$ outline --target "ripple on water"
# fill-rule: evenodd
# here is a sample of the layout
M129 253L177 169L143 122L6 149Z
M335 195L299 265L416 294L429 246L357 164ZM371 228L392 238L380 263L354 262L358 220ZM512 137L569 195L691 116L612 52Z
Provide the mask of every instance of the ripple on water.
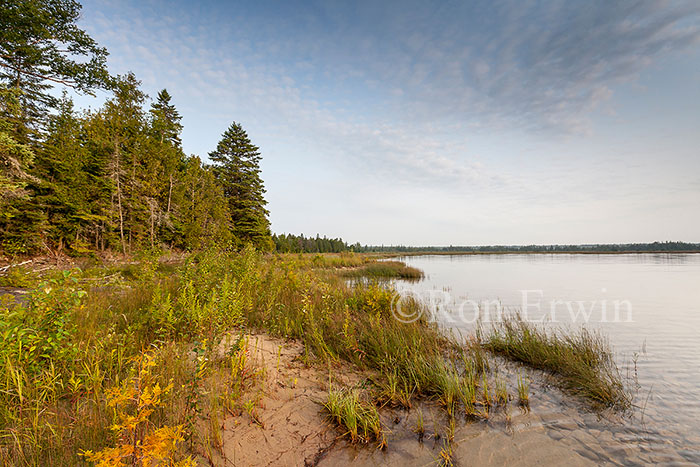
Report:
M602 459L619 464L671 463L694 465L700 464L700 438L697 434L700 416L700 286L700 254L642 254L638 255L493 255L404 257L409 265L422 269L427 275L423 282L407 285L415 291L446 290L454 297L468 297L475 301L499 299L504 306L517 307L522 301L521 290L543 290L542 304L553 298L565 300L629 300L633 305L633 323L587 323L588 327L600 327L608 336L616 351L623 374L634 374L633 363L635 353L639 388L635 400L636 410L628 418L617 420L586 415L585 410L558 396L556 391L543 386L532 398L533 410L524 424L530 427L541 426L554 441L568 445L585 459L596 462ZM470 325L459 325L462 332L470 330ZM566 321L567 314L558 314L558 319ZM580 427L569 431L572 423Z

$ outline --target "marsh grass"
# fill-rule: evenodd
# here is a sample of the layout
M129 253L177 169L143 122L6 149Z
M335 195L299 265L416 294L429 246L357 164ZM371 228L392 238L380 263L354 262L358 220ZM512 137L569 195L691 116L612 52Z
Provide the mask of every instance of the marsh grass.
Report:
M437 464L442 467L453 467L454 465L452 444L447 438L443 443L442 447L438 454Z
M506 315L484 338L484 346L493 352L510 359L524 363L534 368L545 370L559 376L564 388L586 399L596 408L608 407L619 410L625 410L631 407L632 397L620 374L608 342L601 334L582 328L580 331L566 334L556 331L548 332L543 328L522 320L520 316L516 315Z
M385 439L377 409L373 403L361 399L358 389L345 389L335 390L330 388L324 407L331 419L346 432L342 435L349 436L351 443L366 443L374 441L378 442L380 447L385 447Z
M508 401L508 395L506 383L505 379L503 379L497 376L495 380L495 394L494 398L497 405L507 405Z
M371 261L359 267L343 271L342 275L346 277L363 278L382 278L387 279L394 278L408 280L419 280L423 278L424 274L422 270L409 266L402 262L398 261Z
M416 424L413 431L418 435L420 441L421 440L422 440L425 435L425 427L423 414L422 409L418 408L416 415Z
M518 389L519 405L526 408L529 407L529 381L526 375L524 379L520 371L517 376L517 385Z

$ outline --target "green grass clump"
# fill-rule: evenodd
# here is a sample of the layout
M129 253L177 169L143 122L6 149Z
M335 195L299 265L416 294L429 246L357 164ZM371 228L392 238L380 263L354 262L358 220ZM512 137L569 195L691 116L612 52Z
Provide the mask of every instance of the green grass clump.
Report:
M596 408L610 407L615 409L626 410L631 406L631 394L625 385L614 361L612 352L606 339L600 334L583 329L577 333L547 332L543 328L524 321L517 315L508 315L484 338L484 346L495 353L538 369L545 370L560 376L563 386L570 391L587 399Z
M519 372L517 378L518 394L519 400L519 404L523 407L529 407L529 381L526 376L524 379Z
M382 448L385 444L384 436L376 407L369 402L361 400L358 390L348 389L335 390L330 389L324 407L332 420L346 431L344 435L349 436L352 443L377 441Z
M344 277L358 277L373 278L377 279L382 278L395 278L407 280L419 280L423 278L424 274L422 270L410 266L398 261L372 261L360 267L351 269L343 272Z

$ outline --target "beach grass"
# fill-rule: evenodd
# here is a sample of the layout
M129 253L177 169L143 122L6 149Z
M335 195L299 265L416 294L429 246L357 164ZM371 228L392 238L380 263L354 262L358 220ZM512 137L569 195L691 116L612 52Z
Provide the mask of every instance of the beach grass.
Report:
M602 334L582 328L578 331L566 332L559 330L549 331L542 326L525 321L517 314L508 314L483 337L483 344L485 348L499 355L557 375L565 389L588 400L595 408L609 407L618 410L625 410L631 407L632 397L614 360L613 353L607 340ZM522 388L523 396L527 389L523 384ZM520 396L521 401L529 400Z
M382 448L385 444L385 440L376 406L370 401L362 400L358 389L341 389L337 390L330 388L324 407L330 419L344 430L343 436L348 436L352 443L367 443L373 441L377 441Z
M391 261L385 260L383 261L373 261L356 268L350 269L343 271L343 276L347 277L360 278L389 279L393 278L407 280L419 280L423 278L424 274L422 270L409 266L402 262L398 261Z
M172 462L184 462L192 455L207 458L222 446L221 421L230 413L248 413L253 422L260 419L256 384L264 377L246 361L242 336L255 331L303 343L305 361L312 365L344 361L369 374L374 384L356 409L370 417L367 404L409 407L416 398L433 398L452 413L470 397L461 384L477 365L470 351L423 319L407 324L394 319L391 307L396 292L390 284L371 281L348 281L342 271L371 263L375 259L355 254L321 255L270 255L247 249L241 252L213 250L190 254L179 265L162 265L154 255L128 265L46 273L21 299L7 295L0 303L0 360L4 377L0 379L0 463L10 465L76 465L122 448L125 439L140 447L157 434L169 433L168 453L155 453ZM117 417L136 416L131 388L135 384L149 395L160 390L158 404L144 414L137 427L114 431L116 405L121 403ZM404 304L407 312L424 313L423 304L408 299ZM351 396L340 390L338 404L352 402ZM148 361L147 378L137 362ZM355 436L365 436L362 421ZM368 433L374 433L375 424L367 422ZM223 347L223 340L239 336Z
M367 375L370 384L361 395L356 389L332 388L325 403L327 412L356 442L371 440L383 445L386 440L376 414L383 405L410 409L419 398L437 402L448 416L486 417L500 400L501 406L508 399L503 382L493 383L487 350L560 375L568 388L601 404L621 406L628 402L608 350L599 336L588 333L554 336L512 319L476 344L452 337L426 318L425 304L409 299L402 301L402 313L421 317L409 323L395 319L391 308L397 293L391 282L372 280L348 281L347 271L356 268L386 268L385 262L364 255L264 254L249 248L239 252L214 249L191 254L179 264L162 264L154 255L124 266L91 267L87 271L52 271L30 279L32 286L21 297L5 296L0 302L0 363L0 463L7 466L76 465L124 447L125 440L145 450L153 436L167 436L168 452L153 452L169 462L186 462L192 455L211 459L212 450L222 450L221 422L230 414L248 413L251 423L261 424L259 383L266 377L246 358L247 334L259 332L300 342L304 350L302 360L310 365L324 366L342 362ZM154 406L140 414L135 399L147 394ZM115 430L115 421L138 416L140 421Z

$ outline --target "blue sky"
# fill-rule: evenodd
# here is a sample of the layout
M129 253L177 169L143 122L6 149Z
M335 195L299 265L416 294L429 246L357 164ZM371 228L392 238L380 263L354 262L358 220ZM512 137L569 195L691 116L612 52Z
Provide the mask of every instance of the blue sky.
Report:
M84 1L80 25L110 51L109 64L112 73L135 72L150 96L167 87L183 117L185 152L206 157L232 120L242 123L263 154L262 166L274 231L337 236L367 244L451 245L459 244L601 243L665 240L700 241L700 1L525 1L218 2L110 1ZM105 97L79 99L79 105L97 107Z

